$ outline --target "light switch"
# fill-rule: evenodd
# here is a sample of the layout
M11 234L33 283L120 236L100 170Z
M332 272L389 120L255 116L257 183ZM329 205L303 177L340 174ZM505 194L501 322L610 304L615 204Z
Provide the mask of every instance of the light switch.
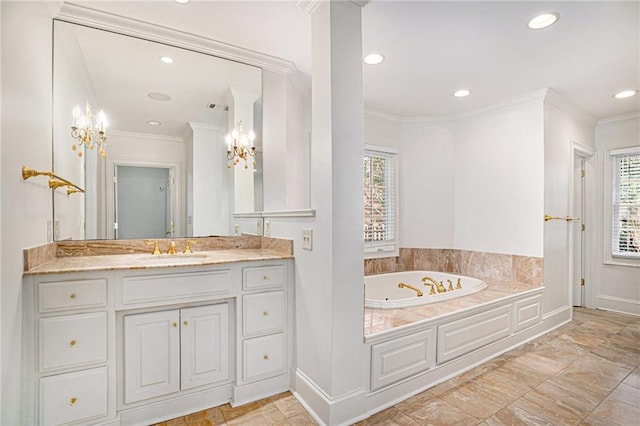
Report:
M306 250L312 250L312 244L313 238L312 233L313 235L312 229L302 229L302 248Z

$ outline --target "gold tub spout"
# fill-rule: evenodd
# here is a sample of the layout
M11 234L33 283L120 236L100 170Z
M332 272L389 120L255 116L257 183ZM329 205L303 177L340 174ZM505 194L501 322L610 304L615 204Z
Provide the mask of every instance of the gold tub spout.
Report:
M443 293L447 291L443 284L428 276L422 278L422 283L423 281L424 285L430 285L424 281L428 281L432 283L436 286L438 293Z
M408 288L415 291L416 292L418 297L422 297L423 296L423 292L419 289L413 286L401 282L399 283L398 284L398 288Z

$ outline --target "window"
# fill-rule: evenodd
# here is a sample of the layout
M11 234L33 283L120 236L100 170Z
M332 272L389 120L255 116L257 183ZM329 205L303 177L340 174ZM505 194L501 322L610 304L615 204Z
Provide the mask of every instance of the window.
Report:
M610 151L613 177L612 193L613 197L612 220L612 256L617 257L627 257L640 259L640 148L635 148Z
M397 256L398 252L396 239L397 235L396 200L396 151L388 148L367 146L365 150L364 163L364 230L365 252L368 257Z

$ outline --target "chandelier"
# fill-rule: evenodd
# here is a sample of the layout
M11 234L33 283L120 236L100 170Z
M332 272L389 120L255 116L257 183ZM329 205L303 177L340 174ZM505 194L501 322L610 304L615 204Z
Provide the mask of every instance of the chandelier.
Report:
M255 136L253 130L246 134L244 132L242 122L241 120L229 135L228 133L226 137L227 151L227 157L228 161L227 168L231 168L231 162L235 166L243 159L245 163L244 169L248 169L248 161L249 157L255 157L256 151L254 144ZM255 167L256 163L254 159L252 165Z
M83 153L81 148L83 144L90 149L94 149L95 144L99 147L99 152L102 158L106 158L106 153L105 148L107 144L107 139L105 131L106 125L106 118L103 110L96 116L92 114L90 101L87 100L84 114L82 114L80 108L76 107L73 112L73 122L71 128L71 135L74 139L71 149L75 152L78 148L78 157L82 157ZM76 141L79 146L76 145Z

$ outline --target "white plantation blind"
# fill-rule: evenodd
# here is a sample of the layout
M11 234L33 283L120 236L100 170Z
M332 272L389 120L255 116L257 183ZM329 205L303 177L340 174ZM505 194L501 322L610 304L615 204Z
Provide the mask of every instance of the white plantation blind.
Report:
M612 151L611 155L613 174L613 185L612 192L613 196L612 221L612 256L618 256L640 258L640 147L621 150Z
M378 150L369 147L365 149L364 164L364 203L365 207L364 230L365 252L371 253L375 252L382 253L396 251L396 153L385 150Z

